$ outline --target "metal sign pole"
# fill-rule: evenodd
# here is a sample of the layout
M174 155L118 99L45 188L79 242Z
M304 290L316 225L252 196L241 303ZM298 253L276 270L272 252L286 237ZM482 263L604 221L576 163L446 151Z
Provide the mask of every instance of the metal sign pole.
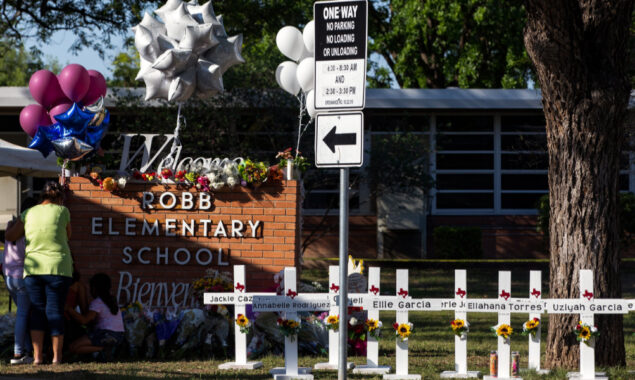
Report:
M339 350L340 355L338 369L338 380L346 380L347 376L347 328L348 320L347 316L348 300L348 262L347 258L348 246L348 232L349 225L348 221L349 211L349 168L340 168L340 199L339 222L339 259L340 281L340 300L339 331L340 335Z

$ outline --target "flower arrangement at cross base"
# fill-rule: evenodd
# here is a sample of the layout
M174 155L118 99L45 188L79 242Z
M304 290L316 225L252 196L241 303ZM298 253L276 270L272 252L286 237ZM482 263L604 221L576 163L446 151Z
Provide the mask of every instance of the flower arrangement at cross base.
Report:
M295 320L291 319L287 319L279 318L277 321L277 326L278 328L284 336L290 338L291 341L294 341L301 328L301 326L299 322Z
M325 320L326 328L335 332L339 331L339 315L329 315Z
M450 322L450 325L452 329L454 334L459 337L463 337L461 336L469 331L469 324L466 320L460 319L455 319Z
M508 324L506 324L502 323L504 324L499 324L490 328L494 332L495 336L501 337L505 339L509 339L513 333L513 328Z
M410 323L394 323L393 326L396 336L400 338L404 342L408 340L408 338L412 332L414 327L412 323L408 322Z
M591 326L580 321L579 321L576 327L573 331L575 335L578 342L583 342L588 345L590 345L591 338L594 338L600 335L600 334L596 326Z
M248 317L242 314L238 314L235 322L236 324L239 328L241 333L246 334L248 334L250 330L251 326L251 322Z
M365 328L369 335L375 339L379 339L379 338L381 334L381 329L383 325L381 321L370 318L365 321Z
M530 334L534 337L535 337L540 325L540 319L538 318L534 318L527 321L523 324L523 330L521 334L524 336L528 336Z

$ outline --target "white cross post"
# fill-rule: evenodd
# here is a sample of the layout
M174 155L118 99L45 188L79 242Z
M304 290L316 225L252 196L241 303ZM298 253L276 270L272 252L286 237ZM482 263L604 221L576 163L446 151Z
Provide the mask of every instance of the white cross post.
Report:
M317 370L338 370L339 354L339 331L329 330L328 334L329 336L329 361L325 363L317 363L313 368ZM329 266L329 296L335 296L339 294L340 285L339 272L339 266ZM339 308L337 303L331 303L329 311L329 315L339 315ZM354 366L353 362L347 363L347 368L351 370ZM348 321L340 321L340 325Z
M396 374L384 374L382 379L389 380L399 380L404 379L413 380L417 380L421 379L421 376L417 374L408 374L408 340L404 341L398 336L396 338ZM396 297L409 298L408 285L408 270L401 269L396 271ZM408 311L398 310L396 313L396 323L401 324L408 324Z
M529 319L537 318L540 319L540 323L537 329L535 336L529 333L528 340L528 368L542 374L545 374L549 372L548 370L541 370L540 366L541 356L541 330L543 321L540 313L534 313L529 313ZM529 292L529 299L533 301L539 301L542 299L541 280L541 271L530 271Z
M608 377L603 373L595 373L595 338L591 338L588 344L581 341L579 344L580 352L580 373L569 373L567 377L571 378L583 380L597 379L608 380ZM579 270L580 283L580 298L587 302L591 302L595 300L594 293L593 271L589 270ZM594 326L594 312L584 312L580 314L580 321L590 326Z
M390 372L391 368L390 366L379 366L378 360L379 348L379 343L377 339L367 334L367 364L356 366L353 370L353 374L365 374L369 375L376 374L386 374ZM369 296L380 296L380 268L376 267L371 267L369 270L368 293ZM368 319L374 319L379 321L379 310L366 307L365 308L368 314Z
M455 371L443 371L440 376L442 378L479 378L481 375L480 371L467 371L467 337L468 333L466 332L459 337L455 335ZM467 291L466 270L455 270L455 300L458 302L467 300ZM457 311L455 313L455 319L463 319L467 324L467 311Z
M253 295L275 295L275 293L246 293L245 265L235 265L233 278L234 284L234 293L204 293L204 304L210 304L214 305L225 304L229 304L234 305L234 323L239 314L246 315L246 305L251 303ZM252 370L262 367L262 362L258 361L247 361L247 334L241 333L239 327L235 326L235 362L229 362L218 365L220 370Z
M506 339L499 336L498 339L498 369L497 367L498 377L488 376L484 376L483 380L502 379L511 379L510 373L511 345L511 338ZM498 300L502 302L507 302L511 297L511 271L499 271L498 290ZM511 324L511 314L508 310L504 311L498 312L498 324Z
M276 367L269 372L273 375L275 380L290 380L294 379L309 380L313 380L314 376L310 374L312 368L306 367L298 368L298 337L285 337L285 367ZM296 268L284 268L284 297L294 299L297 295L296 272ZM292 319L300 322L296 310L284 311L284 318L290 320Z

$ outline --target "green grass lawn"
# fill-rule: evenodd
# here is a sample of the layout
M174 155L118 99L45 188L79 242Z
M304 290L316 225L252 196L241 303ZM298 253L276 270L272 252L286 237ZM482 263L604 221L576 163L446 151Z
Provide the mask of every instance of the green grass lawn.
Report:
M187 361L125 361L107 364L97 363L75 363L54 367L50 366L36 367L31 366L11 367L6 365L6 359L0 363L0 374L10 376L77 379L91 378L106 379L138 379L161 378L194 379L204 378L215 379L270 379L268 372L272 367L284 365L284 358L270 355L260 359L264 362L264 369L246 372L222 372L217 370L217 365L228 360L223 358ZM449 320L453 318L452 312L412 312L409 316L415 327L415 331L409 340L410 350L410 373L421 374L424 379L436 379L441 371L453 369L454 355L453 335L449 327ZM468 319L471 325L468 343L468 368L488 374L488 353L496 348L496 340L488 329L496 323L496 314L470 313ZM452 269L415 269L410 270L410 292L413 297L452 297L454 274ZM468 291L470 297L496 297L499 263L496 268L472 270L468 267ZM631 313L624 318L627 368L609 368L611 379L635 379L635 374L626 372L635 370L635 314ZM381 312L381 318L384 323L383 337L380 341L380 364L394 366L395 341L391 325L394 320L394 312ZM512 273L513 288L512 297L527 297L529 269L515 269ZM635 298L635 268L631 265L623 266L622 284L625 298ZM512 350L520 352L521 368L527 366L527 338L518 335L512 338ZM394 269L383 269L382 274L382 294L394 294L395 274ZM302 280L319 282L327 286L327 272L323 270L304 270L302 274ZM566 370L558 370L546 377L531 373L524 374L524 379L566 379ZM300 366L312 366L316 363L327 361L327 357L304 356L300 358ZM512 314L512 326L520 331L527 316L520 314ZM336 373L313 371L316 379L337 379ZM0 290L0 313L6 310L6 289ZM543 292L548 295L547 273L543 272ZM358 364L365 363L365 357L353 357L349 359ZM381 379L377 377L349 375L353 379ZM548 319L544 314L543 327L543 340L546 334Z

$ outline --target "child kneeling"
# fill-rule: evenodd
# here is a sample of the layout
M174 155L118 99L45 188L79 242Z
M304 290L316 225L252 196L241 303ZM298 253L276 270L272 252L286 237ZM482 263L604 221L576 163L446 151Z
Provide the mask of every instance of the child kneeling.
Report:
M72 317L82 324L88 324L94 321L94 326L88 334L81 337L71 343L70 348L71 352L78 354L86 354L103 352L107 358L108 356L124 340L124 326L123 319L116 300L111 293L111 281L108 275L99 272L90 279L90 292L94 300L90 303L88 312L84 315L78 313L74 310L67 310ZM109 348L104 352L104 348Z

